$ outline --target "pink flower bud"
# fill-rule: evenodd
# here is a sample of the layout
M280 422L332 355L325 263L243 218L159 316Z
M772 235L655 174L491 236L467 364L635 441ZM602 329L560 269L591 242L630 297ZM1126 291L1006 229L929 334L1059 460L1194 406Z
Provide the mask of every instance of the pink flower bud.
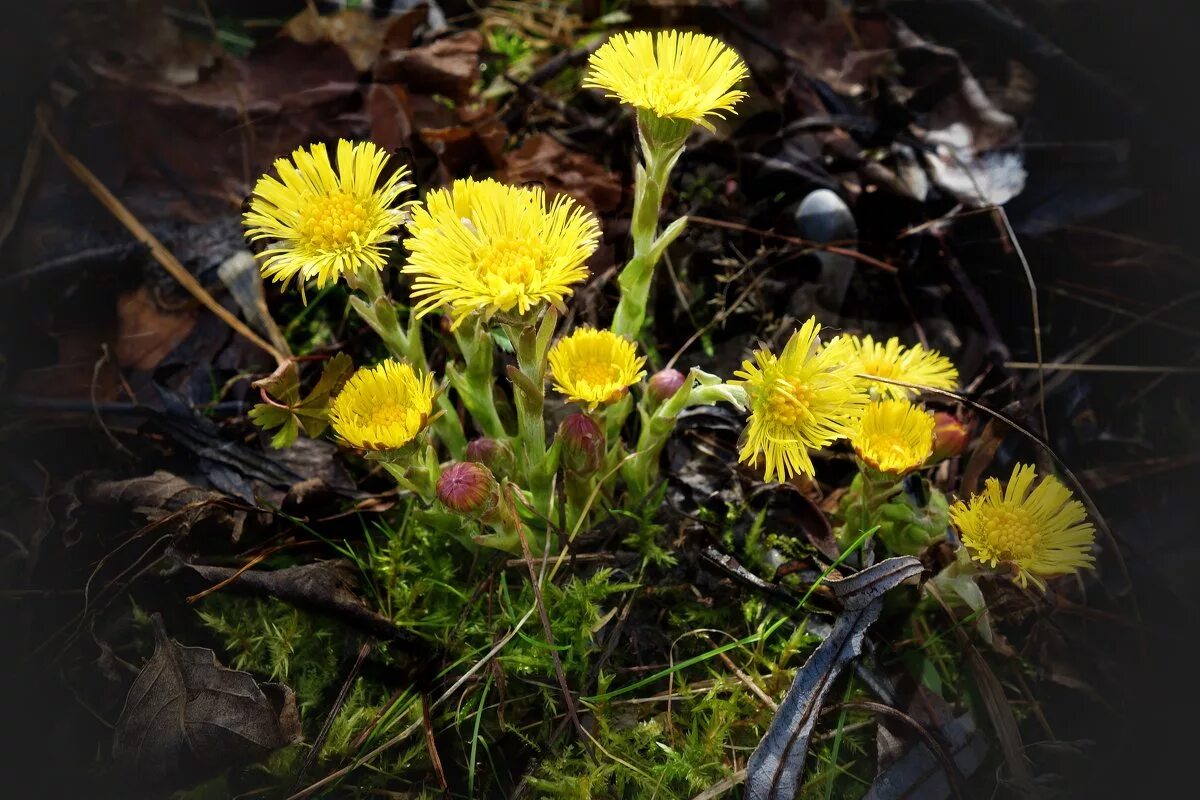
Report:
M677 370L669 368L656 372L650 379L648 385L648 391L651 398L657 403L661 403L672 397L685 384L686 376Z
M487 437L479 437L468 443L465 454L465 460L471 462L478 462L488 467L494 475L504 477L511 474L515 466L515 458L512 448L508 443Z
M596 471L602 464L605 446L605 436L599 425L586 414L577 412L569 415L561 422L556 435L562 446L561 455L565 467L577 473L586 474Z
M491 471L483 464L469 461L455 463L441 473L436 486L438 499L448 509L457 513L472 516L482 516L493 510L498 500L499 486Z
M945 412L938 411L934 413L935 422L933 460L939 460L959 456L964 450L969 440L969 431L966 425L955 416Z

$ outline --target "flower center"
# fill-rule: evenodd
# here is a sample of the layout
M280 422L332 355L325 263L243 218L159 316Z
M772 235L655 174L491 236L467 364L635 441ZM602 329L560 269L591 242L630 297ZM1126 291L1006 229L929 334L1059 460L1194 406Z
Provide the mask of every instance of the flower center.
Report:
M575 367L576 379L593 387L602 387L617 382L620 376L618 367L610 361L605 360L583 361Z
M489 284L495 286L514 285L527 286L531 284L544 259L543 247L541 243L524 239L506 238L493 242L477 255L477 267L480 277Z
M302 207L297 228L304 240L313 247L323 250L336 250L359 244L365 239L370 230L368 214L365 202L346 191L335 191L330 193L313 195Z
M369 423L379 427L400 427L406 430L410 430L419 427L419 420L420 414L413 408L397 403L385 403L369 410Z
M794 384L785 380L781 380L774 386L767 403L767 416L773 421L782 426L794 426L801 420L810 416L809 408L812 398L812 392L807 386Z
M680 104L692 99L697 91L695 82L678 73L657 71L646 77L645 92L654 107L668 107Z
M880 460L888 459L907 460L911 457L912 447L903 437L895 434L878 434L870 440L871 449L875 451Z
M983 523L984 538L999 559L1007 561L1017 561L1030 558L1035 552L1040 536L1038 527L1026 509L994 508L987 515Z
M880 377L887 379L896 379L898 371L896 365L888 361L882 360L872 360L862 363L862 369L865 374Z

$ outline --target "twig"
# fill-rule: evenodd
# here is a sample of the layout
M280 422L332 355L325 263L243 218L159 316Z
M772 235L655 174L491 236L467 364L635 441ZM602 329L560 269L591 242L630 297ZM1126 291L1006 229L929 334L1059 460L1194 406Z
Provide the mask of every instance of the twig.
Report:
M1061 363L1051 362L1041 366L1048 372L1097 372L1120 373L1200 373L1200 367L1194 367L1171 365L1131 365L1109 364L1071 363ZM1005 368L1022 370L1039 369L1039 365L1032 362L1004 362Z
M85 165L64 149L46 125L43 119L39 116L39 124L43 130L46 138L58 156L72 173L104 206L123 225L141 242L149 248L151 254L190 294L243 337L272 356L278 364L285 361L286 357L213 298L199 282L178 260L101 182Z
M898 273L899 269L895 266L852 249L831 244L813 241L797 237L751 228L741 223L688 215L689 224L693 223L743 232L791 244L844 256L878 268L888 273Z

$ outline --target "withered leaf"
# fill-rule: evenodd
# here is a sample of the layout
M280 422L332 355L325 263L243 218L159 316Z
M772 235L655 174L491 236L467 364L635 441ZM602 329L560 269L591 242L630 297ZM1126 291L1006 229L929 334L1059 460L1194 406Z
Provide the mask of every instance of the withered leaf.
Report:
M520 148L505 155L502 177L507 183L518 184L537 183L544 184L549 195L567 194L594 211L605 212L615 210L620 203L622 195L621 183L615 174L604 168L588 155L567 149L550 135L538 133L528 137Z
M188 567L211 585L230 580L223 590L254 596L269 596L308 611L332 616L357 629L378 637L403 644L415 644L419 641L411 632L398 626L388 618L370 608L355 591L356 573L346 561L328 560L274 570L252 570L238 571L232 568L194 564Z
M173 523L184 533L201 521L208 520L230 527L232 541L240 538L247 515L246 510L234 506L228 497L218 492L196 486L169 471L157 470L153 474L122 480L97 482L87 493L86 501L97 504L129 506L152 523L176 515Z
M258 684L250 674L222 667L211 649L184 646L167 636L160 614L152 617L156 648L131 688L116 727L113 749L114 761L146 783L178 785L232 766L253 762L300 739L301 731L294 693L285 684Z
M866 632L881 614L883 596L904 581L920 574L923 568L919 561L911 557L898 557L885 560L842 580L828 580L824 583L843 607L833 629L798 672L768 731L748 762L745 797L749 800L793 800L799 791L808 746L819 711L827 694L841 671L861 653Z

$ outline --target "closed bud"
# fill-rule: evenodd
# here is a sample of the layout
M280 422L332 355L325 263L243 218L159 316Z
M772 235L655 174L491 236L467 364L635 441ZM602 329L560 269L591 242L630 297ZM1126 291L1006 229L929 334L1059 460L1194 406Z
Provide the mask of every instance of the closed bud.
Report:
M969 431L966 425L954 415L940 411L934 413L935 422L933 460L939 460L954 457L959 455L964 451L969 439Z
M474 517L483 517L494 510L499 498L499 486L494 476L487 466L477 462L468 461L455 463L441 473L436 486L438 499L446 508L457 513Z
M565 468L579 474L586 474L597 471L602 464L605 446L604 433L597 423L584 413L575 412L569 415L560 424L557 434L557 438L561 446L561 457Z
M683 387L686 378L684 374L675 369L667 368L655 373L650 379L648 385L648 392L651 398L657 403L661 403L670 398Z
M480 463L488 467L495 476L506 477L512 474L515 466L515 457L511 446L505 442L488 437L479 437L468 443L465 454L465 461Z

